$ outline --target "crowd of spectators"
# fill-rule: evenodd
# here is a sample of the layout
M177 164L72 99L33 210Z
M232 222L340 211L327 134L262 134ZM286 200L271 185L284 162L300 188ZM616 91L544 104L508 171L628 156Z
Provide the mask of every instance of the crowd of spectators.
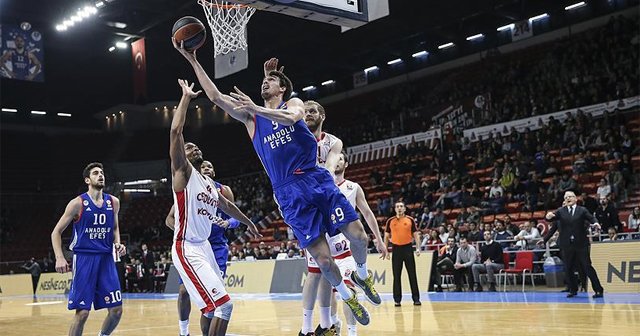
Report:
M559 111L639 95L640 89L637 84L640 80L639 55L640 37L636 22L622 16L612 17L606 25L555 41L505 55L497 55L484 59L481 63L462 67L445 74L433 76L374 93L369 100L349 107L352 120L332 124L332 118L327 118L327 125L345 144L354 145L430 129L431 118L448 106L485 93L491 93L491 109L481 117L474 118L473 123L475 127ZM328 112L333 111L333 106L326 106ZM336 110L347 109L343 106L336 106Z

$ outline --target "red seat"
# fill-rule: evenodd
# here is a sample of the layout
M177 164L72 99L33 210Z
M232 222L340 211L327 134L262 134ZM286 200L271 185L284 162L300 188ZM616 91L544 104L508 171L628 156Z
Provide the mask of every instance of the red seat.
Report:
M505 266L509 265L509 267L502 270L498 273L500 274L504 273L505 274L503 282L503 291L507 292L506 289L507 275L512 274L514 279L515 284L515 275L522 274L522 290L524 293L525 277L527 271L531 277L531 284L535 287L533 276L533 251L522 251L520 252L516 252L515 266L513 267L506 263Z

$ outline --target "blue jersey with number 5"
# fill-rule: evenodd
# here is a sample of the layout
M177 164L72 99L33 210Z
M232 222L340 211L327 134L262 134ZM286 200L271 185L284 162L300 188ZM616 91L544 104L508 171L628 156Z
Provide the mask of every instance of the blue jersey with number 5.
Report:
M87 193L80 195L82 206L82 211L77 221L73 223L73 238L69 248L76 253L112 253L112 247L114 240L114 236L113 231L115 226L114 215L114 205L111 195L104 193L102 206L98 207Z

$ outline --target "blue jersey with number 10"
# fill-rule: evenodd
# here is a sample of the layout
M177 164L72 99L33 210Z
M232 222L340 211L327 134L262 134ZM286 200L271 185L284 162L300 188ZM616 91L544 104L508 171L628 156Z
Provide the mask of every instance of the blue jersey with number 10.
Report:
M316 167L316 153L317 141L302 119L292 125L288 126L283 125L260 116L255 115L255 132L252 139L253 146L260 159L269 177L274 188L276 188L283 182L295 174L303 172ZM286 104L283 102L278 108L286 109Z
M113 231L115 226L114 215L114 206L112 196L103 192L103 202L102 207L98 207L87 193L80 195L82 206L82 211L78 220L73 223L73 239L70 245L70 249L77 253L106 253L111 254L113 249L114 237Z

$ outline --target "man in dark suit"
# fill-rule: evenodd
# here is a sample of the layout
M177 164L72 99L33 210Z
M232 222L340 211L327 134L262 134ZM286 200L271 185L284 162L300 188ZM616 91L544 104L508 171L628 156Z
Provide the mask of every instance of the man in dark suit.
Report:
M588 229L590 224L599 229L600 226L586 208L576 205L577 198L574 192L568 191L564 195L565 205L554 212L547 213L546 220L555 223L544 238L539 244L546 244L556 231L560 229L560 234L557 242L562 252L566 270L574 270L574 264L583 269L591 282L595 293L592 298L603 298L603 288L599 280L596 272L591 263L590 256L590 243L588 237ZM577 295L577 280L573 272L568 271L569 292L567 296L569 298Z
M141 248L142 250L140 257L143 266L145 270L144 273L144 292L153 292L153 277L155 265L155 259L153 254L148 248L146 244L142 244Z

